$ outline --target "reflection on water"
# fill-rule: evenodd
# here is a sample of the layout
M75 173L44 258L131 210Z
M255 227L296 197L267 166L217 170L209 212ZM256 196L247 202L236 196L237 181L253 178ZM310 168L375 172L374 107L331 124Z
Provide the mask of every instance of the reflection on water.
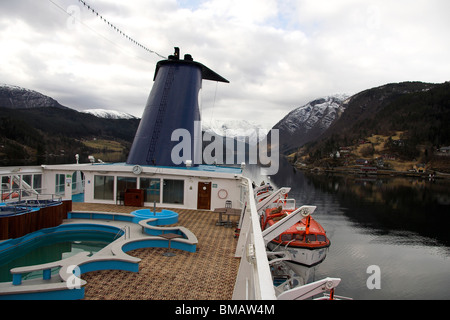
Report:
M424 237L419 239L429 244L438 243L450 246L450 234L447 229L450 217L447 213L449 206L448 200L450 183L446 180L437 180L431 181L427 179L398 177L394 178L365 178L356 176L342 176L316 175L305 172L305 176L314 188L331 195L337 199L342 207L346 208L345 215L360 227L367 229L378 234L384 234L396 231L403 231L407 233L412 232Z
M328 276L342 279L335 294L351 297L355 299L450 299L450 234L446 229L450 224L450 216L448 212L450 208L450 181L399 177L364 177L349 175L320 175L296 170L286 163L281 163L279 174L271 177L270 182L278 187L287 186L292 188L289 196L296 199L298 205L317 205L314 217L324 227L331 242L329 252L324 262L310 270L307 282L317 281ZM371 274L366 270L373 265L380 266L381 289L369 289L366 282ZM259 177L255 168L247 168L247 172L258 184L262 180L269 181L267 177Z

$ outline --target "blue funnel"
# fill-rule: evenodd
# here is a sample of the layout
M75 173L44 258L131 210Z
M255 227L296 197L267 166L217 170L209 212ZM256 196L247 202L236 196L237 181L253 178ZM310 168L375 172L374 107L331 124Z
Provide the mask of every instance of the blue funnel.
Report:
M200 63L194 61L188 53L183 60L179 60L179 49L175 47L175 54L167 60L159 61L156 67L153 86L137 131L126 164L137 165L182 166L186 164L173 163L171 156L172 150L180 141L171 141L172 133L177 129L186 129L190 134L192 139L190 144L191 150L190 157L183 158L183 162L190 160L194 161L195 156L194 143L194 123L201 120L198 97L202 84L202 79L224 82L230 82Z

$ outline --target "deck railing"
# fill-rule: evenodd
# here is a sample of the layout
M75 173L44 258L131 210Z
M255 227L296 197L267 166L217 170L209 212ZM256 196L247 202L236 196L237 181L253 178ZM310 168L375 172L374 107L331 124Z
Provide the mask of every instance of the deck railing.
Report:
M274 286L266 249L266 243L263 236L264 234L270 239L271 228L267 229L263 232L260 227L260 220L251 181L247 178L243 183L243 188L246 204L241 221L241 228L235 256L241 258L241 261L233 294L233 299L240 300L291 300L306 299L331 291L330 295L334 295L334 290L340 282L340 278L327 278L282 292L277 294ZM303 210L308 209L309 213L315 210L315 206L303 206L292 213L289 218L285 218L284 224L292 223L292 219L296 219L297 213L301 215ZM337 297L341 299L350 299L343 297ZM323 299L323 296L317 299Z
M242 187L244 192L245 201L247 204L244 208L243 216L241 220L239 241L238 242L235 256L241 258L241 261L232 298L238 300L272 300L277 299L273 283L263 237L259 222L251 179L244 178Z
M61 195L49 194L44 194L43 189L39 189L35 190L25 189L14 188L12 189L2 189L0 192L0 202L19 201L27 199L38 200L50 200L61 199L62 197Z

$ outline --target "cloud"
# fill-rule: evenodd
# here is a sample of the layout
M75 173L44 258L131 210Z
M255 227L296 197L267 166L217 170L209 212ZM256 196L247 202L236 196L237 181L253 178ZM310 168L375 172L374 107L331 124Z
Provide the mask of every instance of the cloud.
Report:
M259 1L261 0L246 0L248 1L234 0L225 1L217 0L211 0L213 1L205 2L201 9L208 16L213 19L229 21L237 23L241 25L251 25L263 23L277 14L277 2L274 0Z
M171 55L175 46L230 80L230 84L203 81L203 119L249 119L273 125L293 109L321 96L338 93L352 94L368 88L391 82L412 80L434 82L448 81L450 66L447 56L450 45L446 38L450 25L446 15L450 10L450 3L445 0L414 1L358 0L229 0L176 0L88 1L105 18L145 46L165 56ZM0 2L0 60L0 82L23 86L48 94L63 104L76 109L100 108L120 110L140 117L152 85L155 65L161 58L136 46L76 0L22 1L5 0ZM66 13L69 8L76 9L73 17Z

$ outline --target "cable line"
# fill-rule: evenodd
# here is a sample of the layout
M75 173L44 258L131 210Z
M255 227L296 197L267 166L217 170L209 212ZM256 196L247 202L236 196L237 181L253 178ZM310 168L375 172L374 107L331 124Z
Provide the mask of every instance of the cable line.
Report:
M111 40L107 38L100 33L95 30L85 23L77 18L76 16L69 12L58 4L52 0L47 0L67 15L87 28L105 40L118 47L121 49L125 49L123 47ZM115 28L116 30L134 44L142 48L151 53L155 54L160 57L164 59L166 59L166 57L158 53L147 48L130 37L116 27ZM91 11L92 11L97 15L102 18L102 20L106 22L110 26L114 27L112 24L105 19L88 5L87 5L85 1L79 1L85 5ZM138 57L136 57L146 61L148 60Z
M139 47L151 53L155 54L164 59L166 59L166 57L148 48L137 41L121 30L113 24L107 20L97 11L90 5L85 1L83 0L79 0L79 2L83 4L89 10L112 28L128 40Z

